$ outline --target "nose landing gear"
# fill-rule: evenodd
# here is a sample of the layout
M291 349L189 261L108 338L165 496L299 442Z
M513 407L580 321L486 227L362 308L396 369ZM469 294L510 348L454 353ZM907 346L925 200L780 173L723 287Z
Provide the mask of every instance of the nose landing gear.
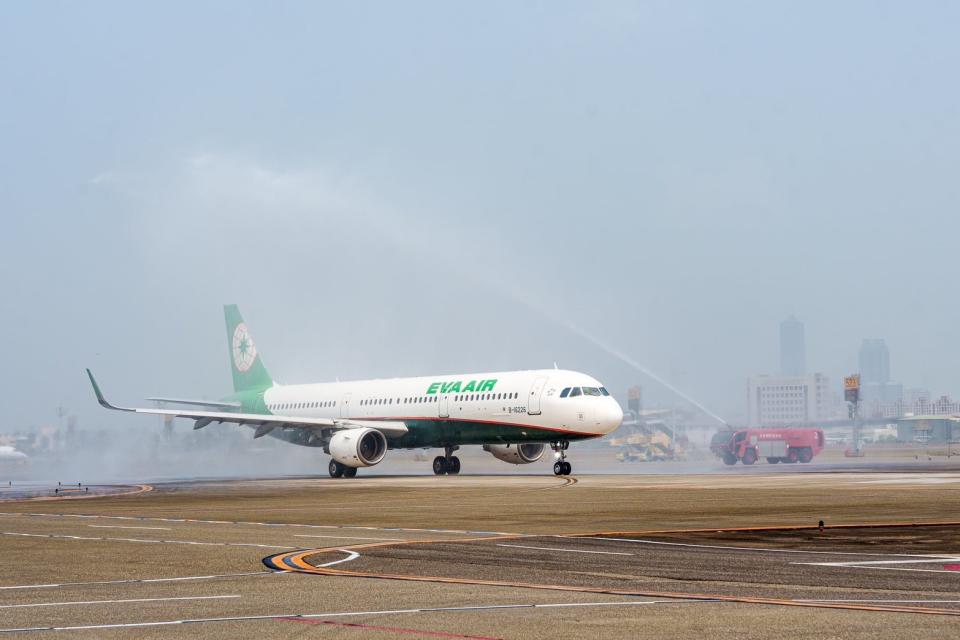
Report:
M566 461L566 451L569 446L569 442L564 440L565 441L555 441L550 444L552 450L560 454L559 460L556 461L553 466L553 471L556 476L566 475L570 475L572 471L572 467L570 463Z
M435 475L445 475L443 474L455 475L459 473L461 468L461 464L459 458L452 455L455 450L459 449L459 446L445 446L445 456L438 456L434 459L432 467Z

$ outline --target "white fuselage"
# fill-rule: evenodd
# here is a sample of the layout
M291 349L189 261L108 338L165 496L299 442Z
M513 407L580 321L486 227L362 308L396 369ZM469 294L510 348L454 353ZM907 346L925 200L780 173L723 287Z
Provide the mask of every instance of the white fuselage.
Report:
M264 402L269 413L301 417L335 418L364 420L403 421L413 425L424 423L499 427L497 441L509 439L509 433L517 433L517 440L536 441L590 438L606 434L618 427L623 415L619 405L594 378L574 371L549 369L545 370L482 373L297 385L276 385L264 392Z

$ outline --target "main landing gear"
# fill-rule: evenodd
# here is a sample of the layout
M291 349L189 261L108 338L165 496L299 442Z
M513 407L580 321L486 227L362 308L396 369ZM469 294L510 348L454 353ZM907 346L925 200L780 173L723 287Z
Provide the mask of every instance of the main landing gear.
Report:
M347 478L354 478L357 474L357 468L344 465L333 459L331 459L328 466L329 473L332 478L338 478L342 477Z
M461 468L461 464L459 458L451 454L460 447L456 446L447 446L445 449L445 455L436 457L433 462L433 471L435 475L445 475L443 474L455 475L459 473Z
M552 450L559 453L559 459L553 464L553 473L558 476L571 474L572 470L571 464L566 461L566 451L569 446L569 442L564 440L565 441L557 441L550 444Z

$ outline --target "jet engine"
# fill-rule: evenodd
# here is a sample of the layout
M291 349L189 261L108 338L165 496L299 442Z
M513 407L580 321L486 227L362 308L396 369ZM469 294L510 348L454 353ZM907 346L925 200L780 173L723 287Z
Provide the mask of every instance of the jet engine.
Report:
M378 430L371 428L357 428L336 431L330 439L328 447L331 458L344 465L355 468L373 466L382 461L388 448L385 436Z
M512 443L506 444L483 445L483 449L491 454L498 459L513 464L528 464L536 461L540 459L544 452L546 446L542 443Z

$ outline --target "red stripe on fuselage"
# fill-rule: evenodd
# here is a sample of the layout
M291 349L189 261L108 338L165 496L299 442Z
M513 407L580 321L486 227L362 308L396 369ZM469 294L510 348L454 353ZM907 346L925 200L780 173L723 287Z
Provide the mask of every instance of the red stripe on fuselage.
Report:
M604 434L585 432L553 427L487 420L430 416L417 417L413 416L398 416L364 417L338 418L342 420L371 421L420 421L453 422L486 424L555 432L586 437L599 437Z

